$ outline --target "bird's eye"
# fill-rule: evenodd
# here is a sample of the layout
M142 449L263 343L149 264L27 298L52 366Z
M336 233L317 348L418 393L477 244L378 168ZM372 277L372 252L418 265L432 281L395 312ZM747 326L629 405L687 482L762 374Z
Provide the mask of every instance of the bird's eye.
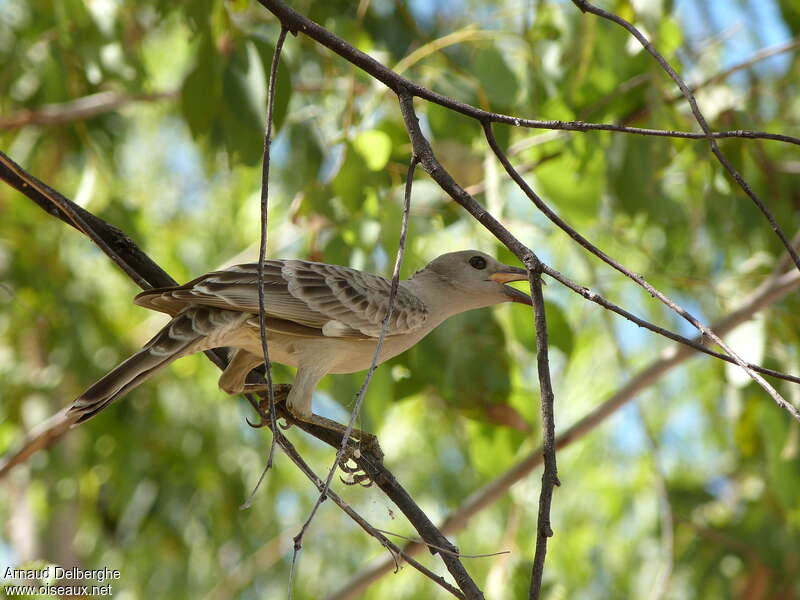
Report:
M470 265L476 269L481 270L486 268L487 264L486 260L480 256L473 256L469 261Z

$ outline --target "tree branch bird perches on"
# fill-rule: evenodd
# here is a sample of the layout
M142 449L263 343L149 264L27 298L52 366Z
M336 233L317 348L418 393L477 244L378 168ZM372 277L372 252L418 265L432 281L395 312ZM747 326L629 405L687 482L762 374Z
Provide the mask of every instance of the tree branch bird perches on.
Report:
M265 313L271 361L298 368L287 402L287 408L297 419L330 427L330 421L319 419L312 411L312 393L322 377L329 373L352 373L369 368L389 305L391 282L383 277L340 266L297 260L267 260L264 272ZM234 348L231 360L219 379L220 389L231 394L264 390L264 384L245 383L250 371L263 363L258 316L258 263L249 263L206 274L184 285L141 292L134 301L139 305L168 314L174 318L136 353L91 386L68 408L67 417L76 423L83 422L181 356L220 347ZM450 316L466 311L511 301L531 305L531 297L505 283L528 279L527 270L502 264L483 252L468 250L441 255L407 280L400 282L378 361L383 362L410 348Z

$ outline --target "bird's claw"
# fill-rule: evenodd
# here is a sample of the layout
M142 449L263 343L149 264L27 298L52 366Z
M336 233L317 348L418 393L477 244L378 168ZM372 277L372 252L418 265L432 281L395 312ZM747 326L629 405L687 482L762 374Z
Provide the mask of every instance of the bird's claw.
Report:
M261 416L260 422L253 422L248 418L250 417L245 417L246 423L252 428L256 429L265 427L267 425L267 421L262 417Z
M371 487L373 483L372 479L355 461L356 458L360 458L361 454L360 450L356 447L348 445L339 462L339 466L343 472L347 474L347 478L339 477L344 484L353 486L357 484L363 487Z
M366 488L373 486L373 481L368 474L362 472L362 473L351 474L351 476L346 479L340 476L341 482L348 486L359 485Z

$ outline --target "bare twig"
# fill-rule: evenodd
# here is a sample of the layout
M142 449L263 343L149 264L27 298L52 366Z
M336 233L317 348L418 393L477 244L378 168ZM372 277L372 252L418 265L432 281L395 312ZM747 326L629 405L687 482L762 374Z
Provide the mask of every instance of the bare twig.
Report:
M677 85L689 104L694 117L708 139L711 150L725 169L762 213L792 259L797 269L800 270L800 255L792 246L782 229L777 222L771 212L722 152L716 141L715 136L699 108L692 92L683 80L666 60L638 29L622 17L597 7L586 0L571 0L582 11L591 13L616 23L628 31L632 36L636 38L646 51L651 54L661 67ZM766 388L763 388L779 403L778 398ZM755 381L759 381L751 374Z
M575 293L604 308L619 315L635 324L648 330L700 352L732 364L737 364L735 360L729 356L712 350L706 346L702 338L690 339L653 324L633 314L608 300L590 289L571 280L555 269L543 264L542 271ZM748 367L757 372L794 383L800 383L800 376L783 373L747 362Z
M796 37L785 42L774 45L757 51L748 58L697 83L689 86L690 91L694 93L700 89L719 82L725 80L733 74L751 67L756 63L771 57L800 48L800 37ZM684 98L683 94L677 94L670 99L671 102L676 102Z
M260 240L257 278L259 305L259 330L261 346L264 358L265 375L269 408L270 429L277 432L275 412L275 404L271 364L269 353L265 311L264 272L267 244L269 205L269 178L274 104L278 67L282 49L288 30L284 27L280 31L273 54L268 85L266 124L262 169L260 202L261 220ZM273 463L275 444L275 436L273 436L264 473L270 469ZM255 492L263 479L263 473L256 487L246 503L248 507Z
M689 89L694 93L704 88L720 82L726 79L731 75L742 70L746 69L763 60L795 49L800 47L800 38L796 37L786 42L761 49L743 61L716 73L697 83L689 85ZM650 79L650 75L641 74L633 77L619 85L616 89L592 104L583 114L588 116L620 95L629 91L634 88L642 85ZM642 106L629 113L623 118L619 120L619 124L626 125L631 122L641 119L650 112L650 107ZM669 105L684 99L684 95L679 92L666 100Z
M542 129L555 129L584 132L589 131L613 131L639 135L695 139L707 139L708 135L704 133L673 131L628 127L612 124L599 124L576 121L542 120L522 118L484 110L432 91L396 73L372 57L354 47L308 18L294 10L281 0L257 0L293 32L301 32L328 48L383 83L397 94L403 93L427 100L483 122L489 121L518 127ZM767 139L800 145L800 138L778 134L748 131L732 131L728 132L716 132L710 135L720 138L730 137Z
M325 483L319 478L305 461L290 441L276 428L273 432L273 438L290 459L307 478L313 483L320 493L329 498L368 534L376 539L390 552L393 562L397 565L397 558L401 558L424 575L458 598L465 599L464 594L459 590L448 583L440 576L431 571L389 540L384 534L383 530L376 528L372 525L332 490L326 488ZM260 404L251 394L245 396L264 422L270 428L273 422L269 414L265 413ZM342 437L346 440L347 436Z
M715 84L727 79L730 75L749 68L758 62L777 55L797 49L800 45L800 37L796 37L783 43L761 49L748 58L697 83L689 85L689 89L694 93L704 88ZM634 111L621 120L621 124L626 124L632 121L637 120L642 118L650 112L646 106ZM684 99L683 93L679 92L666 101L671 104Z
M164 92L149 94L137 94L133 95L110 91L106 91L82 97L63 103L45 105L35 109L27 109L12 113L6 116L0 116L0 131L17 129L29 125L55 125L88 119L97 115L117 110L131 103L140 102L153 102L172 99L178 97L179 91Z
M544 469L539 501L536 543L529 590L529 600L538 600L540 596L544 565L547 549L547 541L553 534L550 522L550 510L554 487L560 485L557 472L555 442L554 397L551 381L548 354L548 336L544 300L542 292L541 269L531 270L529 265L529 280L532 300L535 316L537 363L541 400L541 416L543 435L543 449Z
M370 366L361 387L356 395L355 404L342 439L342 445L338 448L334 462L329 471L323 488L312 510L300 531L294 539L294 548L293 563L302 545L303 536L310 525L320 505L325 498L332 480L345 453L349 439L358 416L367 390L377 366L389 323L394 311L397 292L399 284L400 271L404 254L407 235L411 193L414 173L418 162L417 157L412 155L407 174L404 198L401 229L397 253L392 278L387 311L383 319L380 332Z
M452 553L449 549L433 545L418 538L413 538L389 531L381 529L376 529L381 533L402 539L416 544L420 544L442 553ZM503 555L510 554L509 550L490 553L474 554L466 554L459 552L455 554L457 556L461 558L486 558Z
M743 360L711 329L690 313L644 279L641 275L634 273L596 246L566 222L541 199L513 166L508 158L499 146L493 133L491 123L484 121L483 126L487 141L508 174L541 212L580 245L610 266L635 282L647 291L652 297L656 298L695 327L698 331L721 347L727 355L772 397L776 404L791 414L796 420L800 421L800 410L783 398L781 394ZM789 245L792 252L795 250Z

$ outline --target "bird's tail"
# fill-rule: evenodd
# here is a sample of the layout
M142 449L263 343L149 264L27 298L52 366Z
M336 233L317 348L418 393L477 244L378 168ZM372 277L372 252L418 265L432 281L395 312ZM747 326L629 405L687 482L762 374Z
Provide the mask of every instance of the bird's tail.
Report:
M209 332L206 327L198 326L209 309L205 307L191 307L176 316L139 351L116 367L85 391L68 409L67 416L77 424L87 420L105 408L117 398L140 384L181 356L200 350L199 343Z

